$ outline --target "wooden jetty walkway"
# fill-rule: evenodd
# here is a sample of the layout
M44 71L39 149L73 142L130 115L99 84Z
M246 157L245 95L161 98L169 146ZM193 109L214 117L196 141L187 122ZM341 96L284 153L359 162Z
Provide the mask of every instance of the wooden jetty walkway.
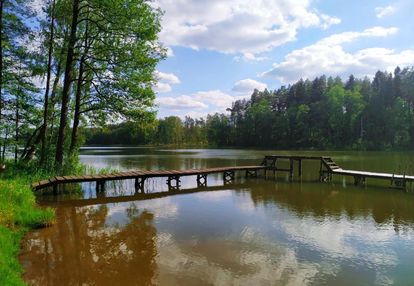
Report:
M237 166L201 169L179 170L164 170L142 171L133 171L99 175L71 176L57 176L50 179L37 182L32 184L32 189L36 191L49 187L53 188L54 192L57 192L58 185L71 183L96 182L96 191L99 192L104 190L105 186L105 182L110 181L118 180L135 179L135 189L143 192L145 180L152 178L167 177L167 184L170 190L177 190L180 188L181 182L180 178L184 176L197 176L197 186L202 187L207 186L207 178L208 174L221 173L223 174L223 180L225 184L233 182L235 178L235 171L245 171L245 177L257 177L257 172L266 168L267 167L261 165L259 166Z
M144 193L144 183L149 178L158 178L162 177L167 178L167 184L170 191L178 191L181 185L180 177L187 176L196 176L197 187L207 187L207 178L209 174L222 173L224 184L233 183L236 171L244 171L246 177L257 177L260 170L264 170L264 177L267 178L270 171L275 177L277 172L287 172L290 181L293 179L295 171L295 162L298 177L302 176L303 160L315 160L320 162L319 173L319 180L322 182L331 182L333 175L353 176L355 185L364 185L367 178L371 178L389 180L392 187L406 189L407 183L411 184L414 180L414 176L410 176L399 174L382 173L352 170L343 169L334 162L331 157L321 156L301 156L279 155L265 156L261 164L256 166L235 166L214 168L181 170L163 170L141 171L132 171L100 175L70 176L57 176L50 179L37 182L32 184L32 190L37 191L49 187L53 188L54 193L57 193L59 185L64 184L88 182L96 182L96 192L102 192L105 187L105 182L110 181L131 179L135 179L135 189ZM280 167L280 161L288 161L288 168Z
M294 163L297 162L298 177L301 177L302 173L302 160L315 160L320 161L319 176L319 180L322 182L328 182L332 181L333 174L334 175L353 176L355 185L365 185L367 178L381 179L390 181L392 187L405 189L408 183L411 184L414 180L414 176L410 176L405 174L396 174L373 172L354 170L350 170L344 169L335 163L331 157L321 156L300 156L278 155L265 156L262 165L266 166L266 172L270 170L274 173L278 171L289 172L289 179L292 180L294 173ZM277 167L277 162L282 160L289 160L289 168L281 168Z

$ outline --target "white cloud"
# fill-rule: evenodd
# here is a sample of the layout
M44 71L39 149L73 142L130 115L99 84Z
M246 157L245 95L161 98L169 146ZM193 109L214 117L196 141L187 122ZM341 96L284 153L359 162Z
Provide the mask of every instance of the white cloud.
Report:
M243 60L247 62L258 62L268 60L269 58L265 56L259 56L255 54L251 53L243 53L243 55L241 56L235 56L234 59L237 63L238 62L242 60Z
M202 1L190 0L173 1L169 0L157 0L155 4L165 11L162 21L163 30L160 35L161 40L167 45L189 47L195 49L207 49L227 53L255 54L260 53L294 40L299 29L310 27L319 27L325 29L332 25L340 23L340 19L323 14L312 8L310 0L300 0L296 1L284 0L229 0L225 1L219 0Z
M241 94L246 94L251 95L254 90L254 89L263 90L267 88L267 85L264 83L251 79L242 79L244 80L240 80L235 83L232 89L235 92Z
M359 38L366 37L386 37L394 34L398 32L398 28L393 27L387 28L376 26L378 27L373 27L365 30L361 32L346 32L332 35L321 40L316 43L316 45L320 45L331 46L339 45L345 43L351 42Z
M175 74L171 73L166 73L158 71L154 72L157 80L156 86L155 84L154 89L157 93L164 93L168 92L172 90L172 86L170 85L181 84L180 80Z
M168 58L173 57L175 56L172 48L170 47L165 48L167 49L166 53L167 57L170 57Z
M261 90L267 88L267 84L251 79L243 79L235 83L232 89L232 92L228 93L220 90L216 90L200 91L190 94L173 97L158 97L156 102L160 107L162 109L168 109L170 111L178 112L180 116L186 115L193 117L203 117L209 114L225 112L227 108L231 107L233 102L241 98L250 97L255 88Z
M234 96L220 90L210 90L208 91L199 91L189 95L182 95L175 97L159 97L156 101L160 108L165 109L179 113L181 112L180 116L204 117L208 114L212 114L216 112L225 112L227 108L231 107L233 102L240 98L240 95L234 95Z
M330 26L340 24L342 20L336 17L332 17L328 15L324 14L323 14L321 15L320 15L322 22L321 27L325 30L329 28Z
M394 13L395 13L396 9L394 6L388 5L390 6L382 7L375 7L376 17L381 19Z
M173 84L179 84L180 82L179 78L174 74L172 73L165 73L158 71L156 71L156 76L160 81L164 81Z
M180 95L182 96L174 97L163 97L157 98L156 103L161 107L176 111L188 109L203 109L208 108L208 106L202 102L198 101L187 95Z
M236 98L226 93L219 90L213 90L209 91L201 91L194 94L194 98L209 105L210 106L214 106L219 108L223 110L224 111L226 107L231 107L232 101L233 103L236 99Z
M286 55L283 61L274 64L272 69L261 75L270 76L278 79L284 83L290 83L302 78L313 78L322 74L335 75L346 77L351 73L357 76L373 75L378 69L383 70L387 70L394 69L397 65L402 66L411 65L414 60L414 50L407 50L399 52L391 49L381 48L368 48L359 50L352 53L344 51L342 44L351 42L363 37L385 37L396 33L399 29L393 28L374 27L360 32L347 32L330 36L321 40L314 44L301 49L295 50Z

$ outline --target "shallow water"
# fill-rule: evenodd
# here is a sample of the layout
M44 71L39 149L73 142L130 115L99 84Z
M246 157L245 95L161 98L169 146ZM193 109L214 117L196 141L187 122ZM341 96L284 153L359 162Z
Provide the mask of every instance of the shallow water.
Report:
M259 285L414 285L414 193L388 189L389 182L369 180L367 187L355 187L351 180L337 176L332 183L318 183L319 162L305 162L303 179L289 183L285 174L279 174L276 179L246 179L239 173L234 184L224 186L220 175L209 175L207 189L197 189L194 177L183 177L182 194L169 194L164 179L152 179L145 184L146 195L134 195L133 181L107 185L105 194L96 196L94 183L84 183L76 193L64 196L47 196L39 198L41 204L56 207L57 223L51 227L34 231L25 237L20 260L25 270L24 279L32 285ZM265 154L283 154L330 155L341 167L373 171L413 173L414 153L382 152L288 152L237 150L206 150L200 149L162 150L151 148L90 148L82 150L81 161L97 168L111 167L122 170L135 169L180 169L259 164Z

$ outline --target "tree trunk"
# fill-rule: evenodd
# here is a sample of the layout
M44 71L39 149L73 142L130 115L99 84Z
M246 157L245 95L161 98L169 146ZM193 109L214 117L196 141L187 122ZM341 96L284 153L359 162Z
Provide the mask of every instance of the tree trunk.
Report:
M65 50L62 46L60 57L59 57L57 65L55 78L53 83L51 92L50 97L50 104L51 102L49 118L51 119L51 123L49 135L45 134L48 136L47 143L49 146L52 144L51 139L53 138L54 132L54 125L55 111L54 109L56 101L56 95L57 89L62 73L62 67L63 59L65 52ZM64 38L65 40L66 38L66 34Z
M34 131L28 140L24 149L22 153L20 158L25 161L27 162L28 161L32 158L35 152L35 146L39 143L41 138L40 133L41 135L41 128L42 130L43 126L41 126L34 130Z
M4 0L0 0L0 125L2 124L3 98L2 94L3 80L3 14ZM4 152L1 153L0 160L3 161L4 159Z
M8 137L9 132L8 128L6 128L5 133L5 137L3 142L2 151L1 157L3 158L4 161L6 149L6 145Z
M75 98L75 105L74 116L72 132L70 148L70 153L74 152L78 143L78 130L80 119L80 108L82 89L82 85L83 79L82 81L84 70L84 64L85 58L83 55L80 61L79 71L79 74L77 82L77 86Z
M15 164L17 163L18 153L18 149L19 131L19 99L20 101L18 94L16 97L16 105L15 122L15 151L14 158Z
M81 101L82 89L83 83L84 67L87 55L89 50L88 40L88 21L86 21L85 31L84 36L84 51L82 56L80 60L79 69L75 99L75 103L74 118L72 132L70 150L71 155L75 150L77 146L78 142L78 131L80 120L81 111L80 113Z
M56 150L55 163L58 170L61 170L63 164L63 160L65 137L65 133L68 121L68 113L69 97L70 87L72 79L73 62L74 54L74 49L76 42L76 34L78 18L79 10L79 4L80 0L73 0L72 15L72 21L69 39L67 53L65 71L65 76L63 88L62 93L62 99L59 130L57 143Z
M54 29L54 16L55 0L53 0L51 10L50 36L49 41L48 58L47 69L46 86L44 98L43 126L41 136L41 148L40 165L43 165L45 163L46 155L46 143L47 145L46 137L48 124L49 110L49 94L51 74L52 58L53 49Z

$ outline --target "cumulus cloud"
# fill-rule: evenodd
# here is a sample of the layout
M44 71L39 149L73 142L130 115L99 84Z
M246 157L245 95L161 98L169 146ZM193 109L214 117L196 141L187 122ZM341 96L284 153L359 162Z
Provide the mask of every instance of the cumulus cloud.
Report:
M180 95L182 96L174 97L162 97L157 99L156 102L159 106L165 108L170 109L175 111L189 109L204 109L209 107L205 104L187 95Z
M209 109L214 108L218 111L224 111L227 107L231 106L232 102L236 100L236 98L222 91L218 90L211 90L209 91L201 91L194 93L190 95L182 95L175 97L161 97L157 99L157 103L160 107L164 108L168 108L176 111L189 110L187 109L205 110Z
M256 54L250 53L245 53L240 56L235 56L234 59L237 63L238 62L242 60L248 62L258 62L266 60L270 59L269 58L264 56L260 56Z
M376 17L381 19L394 13L395 13L396 9L394 6L388 5L390 6L382 7L375 7Z
M310 0L300 0L296 1L284 0L229 0L225 1L219 0L202 1L190 0L173 1L169 0L157 0L155 5L165 11L162 21L163 30L160 35L161 40L168 46L182 46L197 49L207 49L225 53L239 53L249 55L260 53L294 40L299 29L310 27L318 27L325 29L340 22L338 18L323 14L312 8Z
M364 37L385 37L396 33L399 29L393 28L374 27L360 32L347 32L330 36L321 40L314 44L301 49L295 50L286 55L283 61L274 64L272 69L262 74L262 75L276 78L284 83L290 83L302 78L313 78L323 74L336 75L346 77L351 73L357 76L373 75L378 69L383 70L387 70L394 69L397 65L402 66L410 65L414 60L414 50L406 50L398 52L392 49L382 48L369 48L363 49L353 52L347 52L342 45Z
M167 57L174 57L175 56L172 48L168 47L165 49L167 49L166 53Z
M228 93L221 90L216 90L200 91L189 94L176 96L160 97L157 98L156 103L163 109L167 109L171 111L184 113L181 115L188 115L194 117L203 117L210 113L221 112L225 112L227 108L231 107L233 102L239 99L251 96L254 89L264 90L267 86L266 84L252 79L245 79L235 82L231 92Z
M267 85L264 83L251 79L247 78L249 79L245 79L237 81L234 85L232 89L232 91L233 91L240 94L246 94L251 95L254 90L254 89L263 90L267 88Z
M173 89L171 85L180 84L180 80L175 74L171 73L166 73L158 71L155 72L155 77L157 80L156 86L155 84L154 89L157 93L164 93L169 92Z

